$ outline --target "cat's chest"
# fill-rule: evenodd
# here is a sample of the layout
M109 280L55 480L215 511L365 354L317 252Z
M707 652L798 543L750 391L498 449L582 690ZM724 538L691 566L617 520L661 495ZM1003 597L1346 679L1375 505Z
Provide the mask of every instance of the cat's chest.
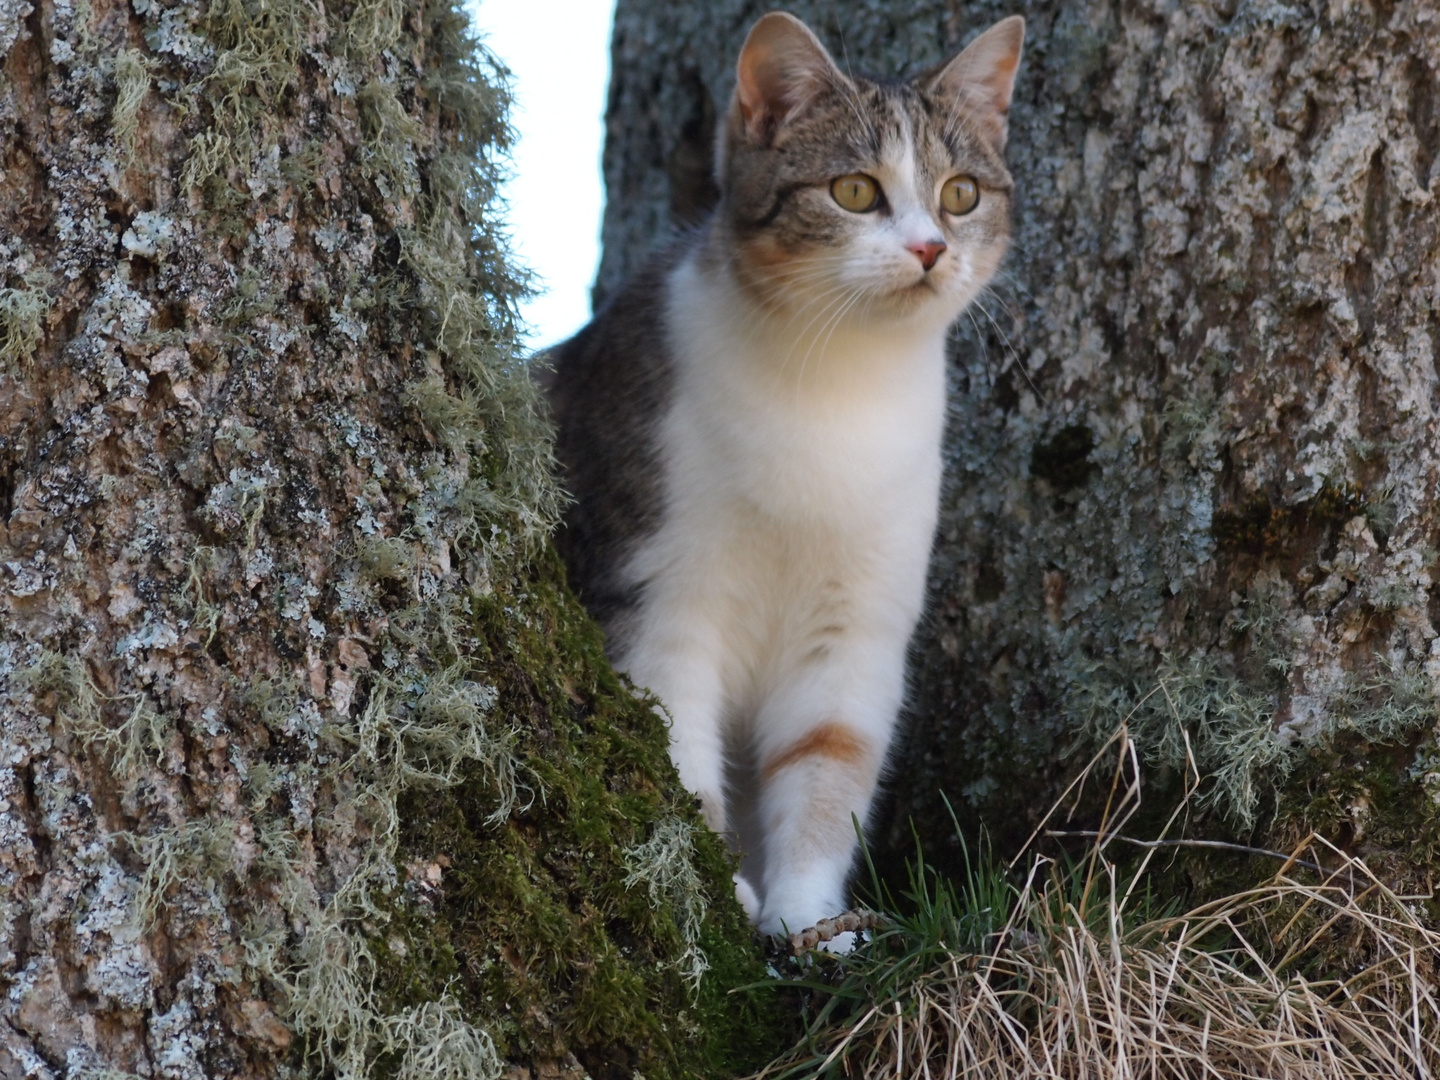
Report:
M927 517L938 483L945 393L943 355L938 342L930 353L846 355L833 343L830 352L803 362L734 344L728 349L690 358L664 431L672 504L740 502L776 518L844 525L875 516L916 513Z
M833 531L863 530L904 521L926 532L938 491L945 402L944 326L897 323L865 328L820 323L805 311L778 318L760 311L732 282L689 263L680 266L668 284L667 326L676 386L659 434L668 506L674 513L704 516L714 522L757 511L764 519Z

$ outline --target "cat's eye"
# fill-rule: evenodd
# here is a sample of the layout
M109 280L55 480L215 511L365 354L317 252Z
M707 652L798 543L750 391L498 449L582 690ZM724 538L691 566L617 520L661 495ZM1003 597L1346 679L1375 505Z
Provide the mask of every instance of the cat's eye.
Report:
M839 177L831 182L831 193L837 204L848 211L859 213L864 213L876 209L880 200L880 189L878 183L872 178L864 174L857 173Z
M941 190L941 201L943 209L952 215L961 216L972 212L979 203L979 188L974 178L967 176L955 176L946 181Z

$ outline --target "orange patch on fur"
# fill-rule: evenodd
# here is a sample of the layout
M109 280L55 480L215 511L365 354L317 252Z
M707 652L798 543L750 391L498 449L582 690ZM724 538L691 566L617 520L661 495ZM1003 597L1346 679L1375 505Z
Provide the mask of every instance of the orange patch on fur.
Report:
M825 723L814 728L799 739L765 762L762 773L766 782L782 769L808 758L820 758L852 765L861 764L870 754L870 744L851 729L839 723Z
M772 237L763 235L741 245L742 265L748 264L748 268L755 274L763 279L784 279L794 271L786 265L797 259L797 253L787 249Z

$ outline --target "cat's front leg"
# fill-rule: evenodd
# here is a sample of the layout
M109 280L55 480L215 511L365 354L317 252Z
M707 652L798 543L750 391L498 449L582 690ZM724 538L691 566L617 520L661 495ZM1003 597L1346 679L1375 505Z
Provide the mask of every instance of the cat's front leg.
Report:
M637 685L647 688L660 699L670 720L670 756L685 787L699 798L703 815L711 830L724 834L729 826L724 790L724 751L722 730L723 690L714 659L716 653L702 627L684 625L682 619L652 619L635 645L619 664Z
M892 642L870 640L847 648L832 648L823 662L810 664L767 702L757 718L759 805L765 852L760 929L771 933L796 932L849 907L845 886L858 848L854 820L866 821L903 693L904 655Z
M684 620L656 620L650 624L650 634L642 635L640 644L621 665L636 683L659 695L670 718L670 755L684 786L697 796L708 827L724 836L731 828L724 791L723 688L714 660L716 650L699 627L692 624L687 632L681 630ZM760 904L753 886L738 874L733 878L738 902L752 923L760 919ZM671 637L663 630L669 626Z

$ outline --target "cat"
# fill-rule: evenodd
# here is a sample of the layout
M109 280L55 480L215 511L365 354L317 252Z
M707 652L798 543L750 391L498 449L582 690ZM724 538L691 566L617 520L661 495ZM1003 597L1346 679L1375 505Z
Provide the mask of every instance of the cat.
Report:
M774 11L755 22L739 54L734 94L717 141L718 205L709 221L638 274L578 335L548 351L545 379L563 481L574 499L557 540L578 594L607 631L607 650L617 667L660 698L669 716L671 757L710 826L737 841L743 860L734 884L748 915L766 933L795 932L842 911L857 844L854 820L866 820L906 691L907 647L920 615L940 493L948 328L994 274L1008 245L1012 182L1003 159L1009 107L1024 36L1024 19L1012 16L994 25L948 63L906 82L873 80L843 73L808 26L789 14Z

